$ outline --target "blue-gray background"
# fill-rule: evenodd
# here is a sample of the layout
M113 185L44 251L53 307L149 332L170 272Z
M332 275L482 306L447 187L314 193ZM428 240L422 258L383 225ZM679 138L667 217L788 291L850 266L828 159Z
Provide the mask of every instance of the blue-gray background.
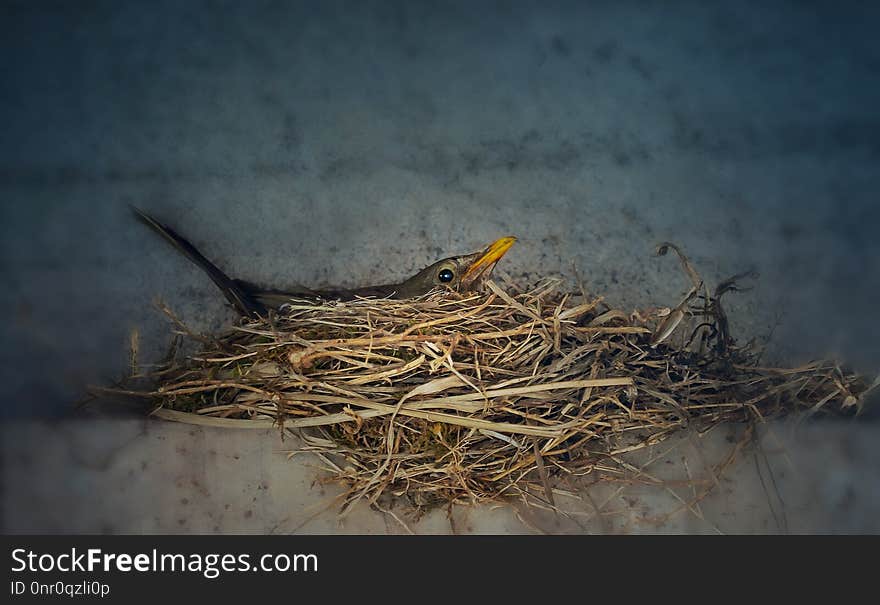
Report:
M763 274L756 290L732 300L742 336L766 335L775 324L773 350L790 362L832 354L869 372L877 368L880 155L880 51L876 3L735 2L476 2L27 2L3 2L0 180L3 411L56 409L82 381L107 379L124 369L126 334L137 326L151 344L166 326L149 305L157 294L195 323L229 320L211 283L133 220L127 203L151 210L189 236L222 266L237 275L279 284L358 285L401 277L440 255L469 251L504 233L521 239L501 268L514 276L580 272L590 290L628 307L671 304L686 287L674 261L650 257L654 243L668 238L683 245L710 281L752 267Z
M729 297L735 329L742 338L772 334L771 355L784 364L832 355L873 376L880 364L877 300L880 289L880 116L880 5L872 2L195 2L22 2L0 2L0 311L2 416L7 419L61 414L81 394L84 383L112 380L127 368L127 338L134 327L143 335L143 362L153 361L168 337L168 325L150 303L158 295L196 328L217 328L234 318L209 280L131 217L127 205L136 204L172 224L233 275L273 284L360 285L400 278L442 255L472 251L503 234L521 239L498 269L519 280L560 273L573 281L575 267L589 290L624 308L674 304L688 286L673 258L652 258L654 244L667 239L681 244L710 283L751 267L762 273L754 291Z

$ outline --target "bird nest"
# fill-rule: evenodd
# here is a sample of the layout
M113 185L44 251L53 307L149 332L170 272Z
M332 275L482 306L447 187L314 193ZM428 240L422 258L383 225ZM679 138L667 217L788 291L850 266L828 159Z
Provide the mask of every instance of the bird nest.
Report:
M177 340L196 340L199 353L182 354L177 346L165 364L146 375L150 387L126 391L155 401L155 416L209 426L248 428L278 427L301 437L299 450L316 454L331 475L345 483L347 505L363 499L376 504L382 495L403 497L418 507L491 501L527 494L551 507L565 476L622 477L635 470L622 454L653 446L687 428L705 431L725 422L753 423L798 410L814 413L858 412L868 383L833 363L813 363L795 368L762 367L755 345L738 346L730 334L721 299L748 275L732 277L710 292L686 258L678 253L692 289L676 307L629 313L607 307L602 298L564 290L556 280L519 290L488 282L486 292L466 295L440 291L410 300L364 299L342 302L292 301L278 313L257 321L248 319L217 337L194 334L177 321ZM658 252L678 249L666 244Z

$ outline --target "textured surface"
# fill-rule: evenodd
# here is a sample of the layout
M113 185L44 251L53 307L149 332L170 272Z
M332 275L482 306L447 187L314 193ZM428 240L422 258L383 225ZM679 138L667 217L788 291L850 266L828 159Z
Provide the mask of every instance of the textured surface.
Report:
M180 531L259 530L314 498L297 463L277 462L265 435L222 435L152 424L144 435L132 424L57 421L86 382L106 381L125 369L127 335L134 326L142 332L144 359L154 359L167 337L167 325L150 304L158 295L196 328L216 327L232 319L210 282L130 217L125 204L138 204L179 228L230 273L266 283L353 286L399 278L442 255L473 250L503 234L521 238L499 268L515 278L578 271L588 288L625 307L670 304L686 287L674 260L650 256L656 241L680 242L710 282L754 266L762 275L754 291L730 298L733 322L742 337L765 336L774 326L771 355L788 363L831 354L873 374L879 365L874 309L880 288L880 205L879 49L872 41L880 19L870 3L836 4L684 3L649 11L640 3L551 3L541 10L529 4L400 3L167 3L161 6L110 3L6 2L3 7L0 173L0 269L3 275L0 377L4 385L4 522L7 528L172 532L181 499L221 520L190 516ZM242 492L258 487L260 473L293 473L284 495L263 500L259 523L221 515L215 493L184 495L169 484L195 467L213 482L208 442L222 461L238 446L252 464L233 474ZM876 477L866 490L855 489L846 516L828 509L823 529L873 529L869 513L876 504ZM132 450L104 471L69 453L45 454L65 434L87 448L111 449L128 433ZM877 453L866 445L859 456L803 467L836 496L847 493L840 481ZM750 491L746 480L729 510L737 518L726 530L765 530L747 507L766 496ZM160 521L140 518L144 486L159 495ZM385 531L382 516L366 511L344 530ZM115 494L114 519L91 504L97 487ZM877 428L868 424L852 441L870 443ZM17 459L35 465L23 483ZM61 497L78 513L52 511ZM844 444L851 438L841 427L829 429Z

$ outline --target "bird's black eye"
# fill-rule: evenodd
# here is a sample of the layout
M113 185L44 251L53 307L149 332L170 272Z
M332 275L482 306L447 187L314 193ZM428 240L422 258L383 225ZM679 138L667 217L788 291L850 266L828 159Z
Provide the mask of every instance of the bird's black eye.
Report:
M440 282L444 283L448 283L452 281L454 277L453 272L449 269L442 269L438 274L438 278Z

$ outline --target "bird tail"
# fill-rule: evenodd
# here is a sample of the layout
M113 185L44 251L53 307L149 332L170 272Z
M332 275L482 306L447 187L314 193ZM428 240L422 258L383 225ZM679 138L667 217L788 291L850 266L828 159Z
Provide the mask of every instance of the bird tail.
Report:
M253 316L259 316L265 312L264 307L253 299L252 297L239 282L231 278L205 257L188 241L173 230L146 213L132 206L133 211L138 219L159 234L175 248L206 273L222 292L227 299L242 315Z

